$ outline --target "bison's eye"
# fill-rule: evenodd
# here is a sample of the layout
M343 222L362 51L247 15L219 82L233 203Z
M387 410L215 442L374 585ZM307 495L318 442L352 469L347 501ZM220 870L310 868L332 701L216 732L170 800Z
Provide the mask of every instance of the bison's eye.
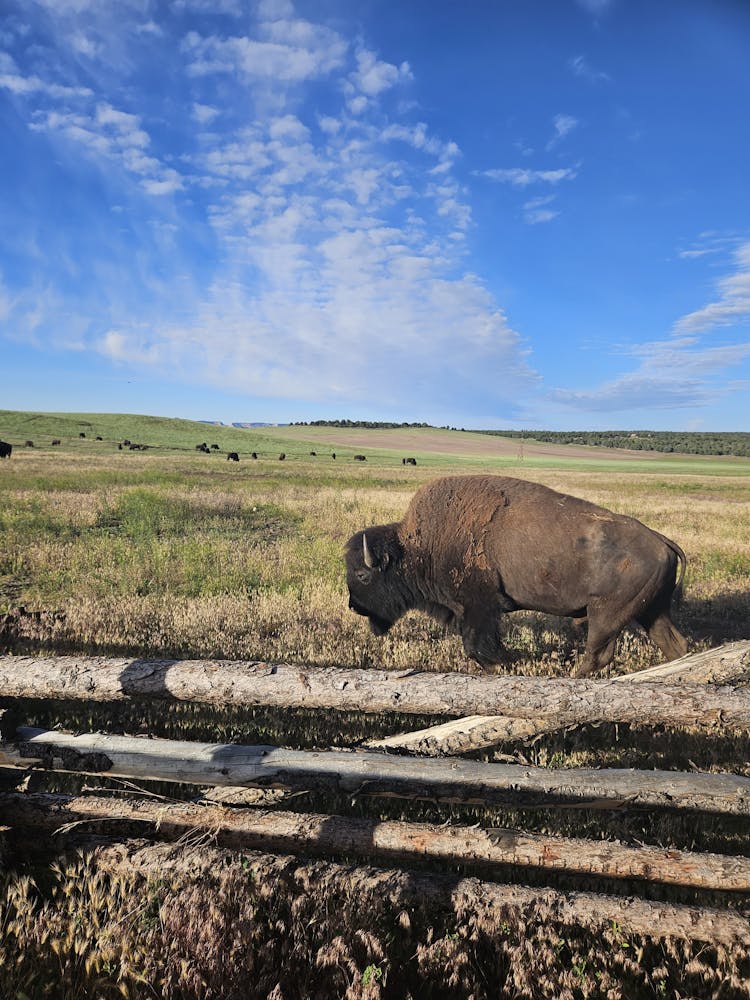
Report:
M360 569L356 570L355 575L358 581L364 584L369 584L372 578L373 572L372 570L365 568Z

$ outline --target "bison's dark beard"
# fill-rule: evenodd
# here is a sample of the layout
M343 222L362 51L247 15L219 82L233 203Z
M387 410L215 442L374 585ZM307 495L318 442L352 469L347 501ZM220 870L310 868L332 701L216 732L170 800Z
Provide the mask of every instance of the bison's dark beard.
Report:
M372 632L377 636L382 636L388 632L393 623L372 613L357 602L350 593L349 608L357 614L368 618Z
M385 635L391 627L392 623L370 615L369 618L370 628L374 635L379 636Z

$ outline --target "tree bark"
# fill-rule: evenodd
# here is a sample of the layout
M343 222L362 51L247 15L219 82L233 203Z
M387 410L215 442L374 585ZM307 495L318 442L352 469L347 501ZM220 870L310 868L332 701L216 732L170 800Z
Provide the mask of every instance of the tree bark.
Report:
M741 913L589 893L496 884L472 878L427 875L323 862L303 863L282 855L243 855L243 869L259 883L274 883L277 891L304 892L313 891L360 891L387 901L395 907L422 905L432 909L449 908L458 915L468 912L480 912L489 919L494 913L499 927L508 917L508 907L518 912L523 919L572 923L598 930L616 924L621 933L660 939L672 937L728 945L750 945L750 921ZM95 854L100 868L115 875L138 872L147 877L185 876L194 878L202 872L211 872L226 864L226 850L201 846L196 848L168 845L145 846L140 842L99 849Z
M320 788L341 793L423 798L462 803L508 803L549 807L566 803L588 808L652 807L750 815L750 778L732 774L622 769L551 769L529 766L457 760L423 760L367 751L296 751L273 747L211 744L98 734L71 735L56 731L22 728L18 730L18 746L4 745L0 752L0 762L28 766L32 759L49 768L208 785L254 785L300 789Z
M505 716L485 716L475 715L426 729L403 733L367 743L369 747L383 749L397 749L428 756L456 756L476 750L494 747L506 741L517 739L525 740L560 728L555 720L509 718ZM633 673L615 676L610 680L620 683L639 683L666 680L670 683L685 681L696 683L730 684L750 677L750 642L737 642L715 649L688 655L677 660Z
M625 684L610 680L406 672L298 666L252 662L212 661L156 661L71 657L42 658L5 656L0 657L0 689L6 697L67 698L106 701L135 697L156 697L224 705L327 708L368 712L399 712L455 716L494 715L533 720L546 719L557 726L602 721L750 730L750 690L690 683L668 684L662 681Z
M629 847L616 842L565 838L527 833L512 829L451 826L253 809L229 809L214 805L187 803L164 803L156 800L38 793L12 793L0 795L0 813L11 826L54 832L72 825L102 833L127 828L134 837L140 824L163 839L174 841L195 833L210 834L217 846L275 852L353 855L360 858L419 860L529 867L616 879L641 880L713 890L750 892L750 858L649 847Z
M474 715L425 729L407 732L368 742L366 746L373 749L402 750L424 756L458 756L472 751L496 746L505 741L516 739L526 739L558 727L548 720L516 719L505 716L484 716Z
M629 674L619 675L611 679L617 682L630 682L639 683L665 679L671 683L679 682L704 683L727 685L750 680L750 641L743 640L700 652L690 654L673 661Z

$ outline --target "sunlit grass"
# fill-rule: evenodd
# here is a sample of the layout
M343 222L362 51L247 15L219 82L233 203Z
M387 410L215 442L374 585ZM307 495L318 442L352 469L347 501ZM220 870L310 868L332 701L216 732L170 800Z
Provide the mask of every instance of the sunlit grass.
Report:
M60 615L22 624L18 641L26 648L120 652L141 655L274 659L295 662L453 670L477 669L467 663L459 640L422 615L410 614L383 639L372 636L364 620L348 611L343 562L344 542L359 528L400 519L416 487L437 475L464 471L459 456L440 464L410 468L368 453L368 463L339 462L322 456L231 464L213 455L74 454L61 463L59 452L30 450L0 465L0 613L19 605ZM750 616L750 481L731 476L665 478L664 473L641 475L629 461L613 473L572 467L547 470L518 465L510 471L636 517L675 540L685 549L689 560L680 624L690 634L692 619L713 637L737 638ZM530 673L568 673L586 636L565 620L520 613L504 619L507 662L497 668ZM659 652L639 633L631 630L620 639L615 669L633 669L659 661Z

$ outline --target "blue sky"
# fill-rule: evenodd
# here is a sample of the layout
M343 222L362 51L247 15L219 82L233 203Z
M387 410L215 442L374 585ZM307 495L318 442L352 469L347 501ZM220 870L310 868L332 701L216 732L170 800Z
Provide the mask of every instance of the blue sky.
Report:
M415 421L469 427L750 430L750 2L739 0L211 0L2 0L0 18L0 408L137 412L200 419L286 421L337 417Z

